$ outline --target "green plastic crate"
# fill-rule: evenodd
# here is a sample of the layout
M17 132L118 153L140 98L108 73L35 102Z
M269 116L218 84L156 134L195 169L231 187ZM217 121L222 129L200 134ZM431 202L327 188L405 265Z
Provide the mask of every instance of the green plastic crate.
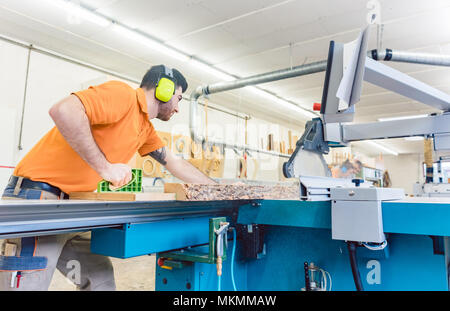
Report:
M132 169L132 179L130 183L120 188L115 190L111 190L109 186L110 186L111 183L107 181L103 180L99 182L97 188L97 192L142 192L142 170L140 169Z

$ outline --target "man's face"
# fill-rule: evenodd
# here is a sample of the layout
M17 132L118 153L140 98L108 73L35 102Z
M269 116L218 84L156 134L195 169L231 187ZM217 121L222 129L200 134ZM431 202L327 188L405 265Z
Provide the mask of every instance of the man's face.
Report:
M166 121L170 120L170 119L174 113L178 113L179 109L178 105L182 98L182 89L181 87L177 87L175 91L175 93L172 97L171 100L165 103L161 102L159 104L159 109L158 113L157 118L161 120Z

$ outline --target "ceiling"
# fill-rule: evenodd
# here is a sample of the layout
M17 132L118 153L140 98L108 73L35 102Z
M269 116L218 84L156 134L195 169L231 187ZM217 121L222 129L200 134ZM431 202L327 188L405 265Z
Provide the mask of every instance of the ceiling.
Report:
M354 40L366 23L367 1L355 0L169 0L160 1L140 0L81 0L74 1L122 24L144 33L237 77L245 77L326 59L330 40L345 42ZM151 65L165 63L181 70L187 76L189 84L188 95L199 85L217 82L221 80L193 66L188 62L183 62L158 53L116 33L109 27L102 27L86 21L75 21L65 13L49 4L52 0L0 0L0 34L27 42L139 80ZM380 47L398 50L450 54L450 2L446 0L379 0L382 27L372 26L369 41L369 49ZM361 100L356 107L356 122L375 121L379 118L430 113L438 111L425 105L364 82ZM306 121L304 116L278 107L269 100L244 88L211 96L211 103L301 129ZM311 110L313 102L321 102L324 72L260 85L261 87ZM395 68L446 93L450 93L450 68L433 66L390 62L386 64ZM423 143L396 139L380 142L398 153L423 153ZM382 151L368 145L367 154L376 154Z

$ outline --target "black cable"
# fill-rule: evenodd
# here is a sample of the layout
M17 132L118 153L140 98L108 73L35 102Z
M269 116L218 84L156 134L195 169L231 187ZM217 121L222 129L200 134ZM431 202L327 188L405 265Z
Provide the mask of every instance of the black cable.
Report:
M362 284L361 279L357 265L356 256L356 246L357 248L356 242L348 241L347 244L348 249L349 253L350 263L352 271L354 281L357 291L364 291Z

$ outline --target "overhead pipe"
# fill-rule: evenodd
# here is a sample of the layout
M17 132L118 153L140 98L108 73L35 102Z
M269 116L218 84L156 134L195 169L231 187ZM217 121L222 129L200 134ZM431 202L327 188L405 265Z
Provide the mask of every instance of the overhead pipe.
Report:
M411 63L428 65L445 66L450 66L450 55L445 55L426 53L421 53L404 51L392 50L393 49L377 50L375 49L368 52L369 56L375 60L378 60Z
M211 85L207 85L204 89L205 95L217 93L231 90L241 88L246 86L259 84L281 80L315 73L325 71L326 69L326 61L321 61L285 69L283 69L271 72L252 76L246 78L242 78L230 81L223 82L219 82Z
M201 86L197 87L191 94L190 101L190 129L191 139L195 142L203 142L203 140L197 132L198 122L197 112L198 100L201 96L237 89L252 85L266 83L315 73L322 72L326 70L327 61L321 61L308 64L257 75L225 82L219 82L214 84ZM281 153L269 151L262 149L242 145L230 144L222 141L209 141L211 145L218 145L224 148L229 148L255 152L289 158L289 156Z

